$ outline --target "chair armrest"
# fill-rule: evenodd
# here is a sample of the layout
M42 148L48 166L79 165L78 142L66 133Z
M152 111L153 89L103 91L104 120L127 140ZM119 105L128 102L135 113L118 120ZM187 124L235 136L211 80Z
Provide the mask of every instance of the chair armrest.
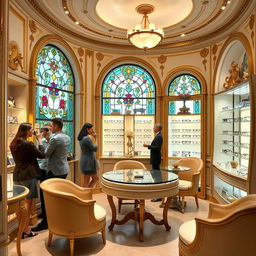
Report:
M228 204L224 205L212 203L209 204L208 218L215 219L217 219L225 217L225 216L230 214L236 208L236 204Z

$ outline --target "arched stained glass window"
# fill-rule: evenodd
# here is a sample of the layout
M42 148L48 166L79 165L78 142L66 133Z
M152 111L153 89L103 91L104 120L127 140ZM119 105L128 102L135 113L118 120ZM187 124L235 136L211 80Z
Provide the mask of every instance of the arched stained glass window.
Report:
M54 118L61 118L64 124L63 131L70 136L72 142L73 142L74 118L74 78L72 68L64 54L57 48L51 45L47 45L42 48L37 57L36 72L36 77L37 81L36 86L36 122L39 123L40 127ZM73 153L73 143L71 143L69 151Z
M171 81L171 82L169 86L168 93L169 96L177 96L180 94L185 94L196 95L201 94L201 87L200 83L196 77L190 74L182 74L177 76Z
M102 91L102 114L138 114L155 115L155 85L154 81L152 77L144 68L137 65L131 64L126 64L117 67L111 70L106 76L103 82Z

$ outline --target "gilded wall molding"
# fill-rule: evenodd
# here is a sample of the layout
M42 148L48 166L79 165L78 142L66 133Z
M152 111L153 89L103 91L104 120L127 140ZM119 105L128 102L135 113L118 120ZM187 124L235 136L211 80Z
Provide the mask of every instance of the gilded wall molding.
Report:
M213 60L213 67L215 67L217 57L216 54L218 50L218 45L216 44L214 44L211 49L212 50Z
M30 45L29 47L31 50L32 44L33 43L35 39L33 33L34 35L37 31L37 29L38 29L36 24L34 20L29 20L29 25L30 31L31 33L29 37L30 41Z
M23 69L22 60L23 58L19 48L18 43L14 41L10 41L9 44L8 62L8 67L15 71L18 70L19 66L22 70Z
M80 46L77 50L79 56L79 60L81 67L82 70L83 68L83 59L85 52L83 48L81 47Z
M248 38L242 33L240 32L236 32L238 33L231 34L228 39L224 42L220 51L217 59L216 64L214 71L213 78L213 84L211 93L214 94L215 92L216 83L215 82L217 78L217 74L221 59L223 58L223 55L226 49L232 42L236 40L240 41L243 45L246 51L246 53L248 57L248 75L253 74L254 69L253 54Z
M158 57L158 61L160 64L161 75L163 76L164 65L162 65L166 62L167 58L166 56L162 55Z
M98 73L101 67L101 62L104 58L105 57L104 54L100 53L102 52L97 52L96 54L96 58L98 62L97 65L97 71Z
M206 57L207 57L209 53L209 49L207 48L203 48L200 52L200 56L203 58L202 63L204 65L204 69L206 72L207 69L207 65L206 67L207 61Z
M254 35L255 37L254 33L254 29L255 17L253 13L250 17L249 23L249 27L251 31L251 34L252 44L254 48Z
M28 58L27 41L28 34L27 23L27 19L21 15L18 11L11 6L10 7L10 12L20 20L22 24L23 30L24 31L21 31L23 39L23 55L22 66L21 70L23 73L27 73L28 72L27 67L28 66L27 63Z

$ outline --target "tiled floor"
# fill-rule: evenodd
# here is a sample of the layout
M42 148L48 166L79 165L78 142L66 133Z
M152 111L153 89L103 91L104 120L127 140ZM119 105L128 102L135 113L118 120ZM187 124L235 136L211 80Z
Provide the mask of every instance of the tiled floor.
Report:
M168 215L168 221L172 228L168 233L163 226L157 226L148 221L145 222L144 227L144 242L139 242L138 237L138 226L135 222L131 220L124 225L120 226L115 226L112 232L106 231L107 241L105 247L102 242L101 234L96 234L90 237L75 240L75 255L88 255L111 256L117 255L120 256L129 256L133 255L140 256L157 255L166 256L170 255L174 256L178 255L178 229L183 222L193 219L196 217L206 217L208 210L208 201L203 200L199 200L199 209L196 208L194 198L186 197L187 205L185 214L170 209ZM53 255L60 256L69 255L69 241L66 239L54 236L52 246L47 248L48 231L42 231L38 236L31 238L27 238L22 241L21 247L23 256L40 256ZM107 227L110 223L111 217L111 212L105 193L93 195L95 200L107 210ZM155 203L146 200L146 209L154 215L157 219L161 219L162 210L159 206L159 202ZM9 246L8 256L17 256L16 251L15 244L13 241ZM123 205L121 213L126 214L134 206L128 205Z

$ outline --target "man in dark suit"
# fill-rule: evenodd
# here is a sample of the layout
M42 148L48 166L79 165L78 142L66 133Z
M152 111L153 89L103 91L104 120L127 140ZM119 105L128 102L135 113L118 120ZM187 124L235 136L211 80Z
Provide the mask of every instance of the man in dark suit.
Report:
M155 136L151 144L152 145L144 144L143 146L148 148L150 151L150 162L152 166L153 171L151 172L153 173L155 178L161 178L160 168L161 160L161 149L163 140L161 132L162 128L162 126L160 123L156 123L153 129L156 135ZM155 202L160 201L163 199L153 199L150 201Z
M150 151L150 161L153 170L160 170L161 156L161 149L163 140L161 132L162 128L162 126L159 122L154 125L154 129L153 129L156 134L151 144L152 145L144 144L143 146L148 148Z

